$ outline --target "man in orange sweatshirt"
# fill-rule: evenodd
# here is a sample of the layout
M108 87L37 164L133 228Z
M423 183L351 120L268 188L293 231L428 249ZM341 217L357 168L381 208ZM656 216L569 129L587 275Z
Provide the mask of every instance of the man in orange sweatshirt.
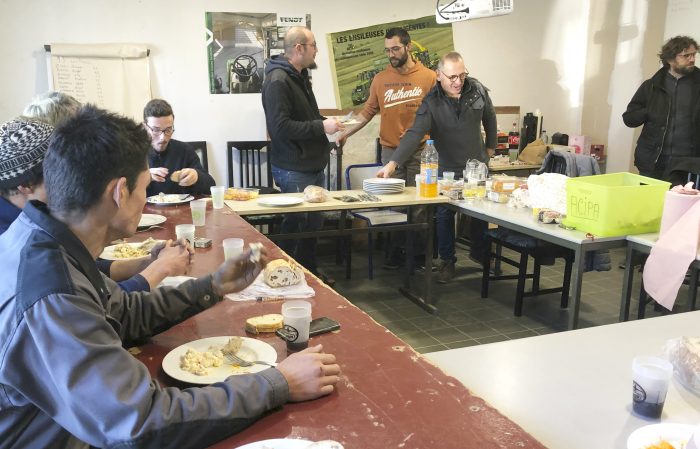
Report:
M423 65L420 61L414 60L411 54L412 45L409 33L401 28L390 28L385 35L384 50L390 64L373 78L370 89L370 94L362 112L358 114L359 124L344 131L338 138L338 144L343 145L347 138L363 128L378 112L381 116L380 133L379 137L382 148L382 164L389 162L403 135L413 124L416 112L423 99L436 83L436 73ZM426 137L425 137L412 156L404 165L397 167L392 177L406 180L406 186L415 186L415 175L420 173L420 156ZM385 264L385 268L396 269L403 258L395 247L390 260Z

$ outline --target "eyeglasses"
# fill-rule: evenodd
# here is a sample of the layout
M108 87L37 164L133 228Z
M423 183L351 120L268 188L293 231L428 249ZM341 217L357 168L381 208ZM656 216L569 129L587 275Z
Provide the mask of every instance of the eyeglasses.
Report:
M384 48L384 50L385 54L396 54L400 52L401 50L405 48L405 46L393 46L395 47L388 48Z
M469 74L468 70L467 72L462 73L457 75L453 75L449 76L443 72L442 72L445 77L449 80L451 84L455 84L458 80L463 83Z
M677 57L680 57L687 60L687 59L694 58L697 56L698 52L694 52L690 53L678 54Z
M156 127L152 127L148 125L148 124L144 122L144 124L153 134L157 136L163 134L167 136L169 136L173 134L175 130L172 126L165 129L161 129Z
M310 46L314 48L315 49L317 49L317 44L318 43L314 42L310 44L302 43L298 44L300 45L305 46Z

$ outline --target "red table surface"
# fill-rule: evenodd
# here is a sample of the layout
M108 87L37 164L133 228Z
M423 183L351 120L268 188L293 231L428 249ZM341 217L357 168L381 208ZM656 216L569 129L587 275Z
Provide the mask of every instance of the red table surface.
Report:
M524 430L473 394L458 381L442 372L392 333L309 273L306 280L317 293L311 300L313 317L327 316L341 323L341 331L311 338L310 344L323 344L324 351L335 354L342 370L341 379L334 394L313 401L286 404L283 408L271 412L242 432L212 446L216 448L233 448L255 441L276 438L300 438L314 441L332 439L342 443L346 449L395 448L447 449L490 448L540 448L544 447ZM248 317L268 313L280 313L281 302L237 302L226 300L152 338L150 342L140 347L141 352L137 356L163 385L185 388L189 386L167 376L161 368L162 359L169 351L182 344L205 337L228 335L245 335L244 322ZM205 249L198 248L190 275L201 276L214 270L223 260L222 239L230 237L242 237L246 243L257 241L262 242L272 258L284 257L284 253L272 242L227 208L212 211L210 203L207 210L206 226L197 228L196 235L211 238L214 245ZM174 238L174 226L179 223L192 223L189 206L147 206L144 213L155 213L168 217L162 229L137 234L131 241L138 241L150 237L162 239ZM279 362L287 356L285 343L275 335L256 336L277 349Z

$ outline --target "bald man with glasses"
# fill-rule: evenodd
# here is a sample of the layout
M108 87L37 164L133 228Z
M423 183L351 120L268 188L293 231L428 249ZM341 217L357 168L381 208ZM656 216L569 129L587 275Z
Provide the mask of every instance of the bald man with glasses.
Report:
M622 117L625 125L633 128L644 125L635 148L635 164L641 175L664 180L677 184L686 182L688 173L700 173L700 71L694 66L699 44L692 38L687 36L676 36L666 42L658 55L663 66L649 79L643 82L634 95Z
M193 148L186 143L171 138L175 131L173 109L169 103L161 99L155 99L148 102L144 109L144 120L143 124L151 140L151 149L148 154L151 182L147 189L147 196L157 195L161 193L170 194L190 194L194 195L210 193L210 187L216 184L212 176L204 169L198 156Z

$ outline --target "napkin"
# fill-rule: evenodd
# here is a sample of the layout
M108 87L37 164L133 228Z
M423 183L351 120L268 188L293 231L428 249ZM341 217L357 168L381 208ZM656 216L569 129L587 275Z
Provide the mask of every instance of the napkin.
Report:
M271 287L264 282L264 274L262 271L254 282L245 289L239 292L230 293L225 296L228 299L235 301L253 301L259 298L309 298L315 296L315 291L306 282L303 276L300 283L296 285L285 287Z
M677 187L666 193L660 235L659 239L652 248L644 268L643 279L645 289L649 295L661 305L669 310L673 307L679 290L689 266L697 257L700 238L700 196L698 191L688 191L686 187Z

